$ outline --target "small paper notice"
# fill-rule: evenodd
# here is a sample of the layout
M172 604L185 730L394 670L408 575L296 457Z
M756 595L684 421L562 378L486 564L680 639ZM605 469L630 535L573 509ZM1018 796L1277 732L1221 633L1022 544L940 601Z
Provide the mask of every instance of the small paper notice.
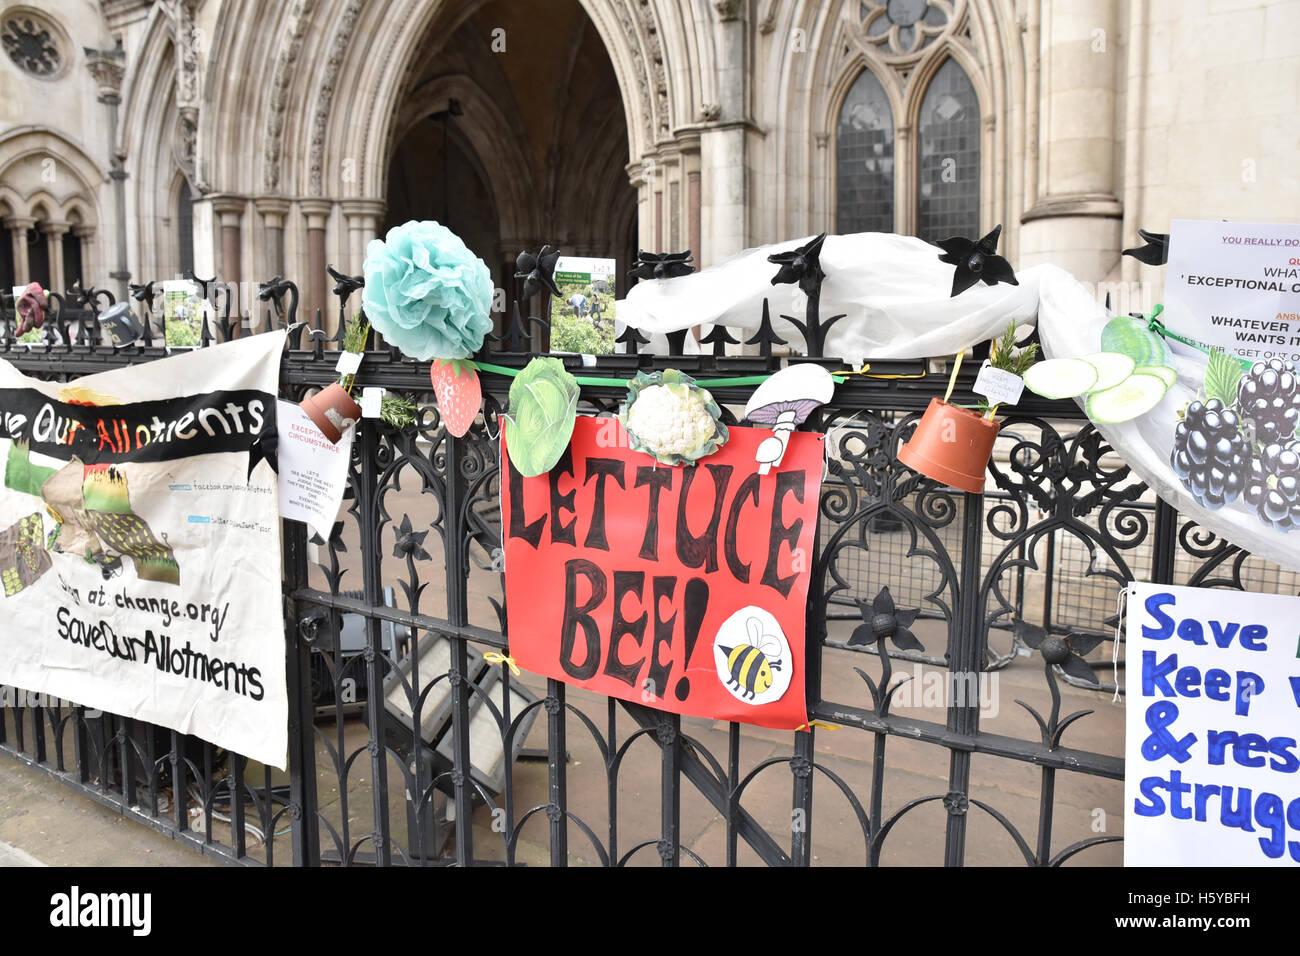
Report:
M363 388L360 404L364 418L377 419L381 417L382 402L386 391L383 387L370 386Z
M977 377L972 390L977 394L985 396L991 404L1014 404L1020 399L1025 384L1022 378L1009 371L992 367L986 360Z
M363 357L361 353L356 353L344 351L340 353L336 366L336 371L341 375L355 375L360 367Z
M280 400L278 404L279 443L278 448L280 513L282 517L306 522L328 539L338 512L346 485L354 429L348 429L337 444L330 443L306 414L298 405Z

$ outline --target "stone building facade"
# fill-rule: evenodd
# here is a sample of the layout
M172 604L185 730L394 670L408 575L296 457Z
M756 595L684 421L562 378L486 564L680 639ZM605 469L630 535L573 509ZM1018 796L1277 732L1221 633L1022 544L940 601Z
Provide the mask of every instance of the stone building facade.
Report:
M0 284L34 277L59 290L77 279L122 291L127 281L195 273L248 284L280 273L300 280L306 308L328 307L327 265L358 273L366 241L406 218L437 218L461 233L504 284L516 252L550 240L572 254L629 258L637 249L692 250L706 266L748 246L820 232L879 230L922 235L975 234L1002 222L1004 251L1020 266L1051 260L1091 282L1134 282L1142 266L1119 255L1141 226L1163 231L1174 217L1300 221L1300 0L236 0L0 0L0 217L9 236L0 246Z

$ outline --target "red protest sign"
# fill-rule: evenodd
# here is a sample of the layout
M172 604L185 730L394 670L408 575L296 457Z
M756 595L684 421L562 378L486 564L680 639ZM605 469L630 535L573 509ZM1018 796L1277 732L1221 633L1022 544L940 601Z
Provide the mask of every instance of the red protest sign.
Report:
M804 625L822 473L824 435L794 432L780 468L760 476L754 453L770 430L733 426L727 444L694 466L669 467L631 449L618 419L578 417L569 449L551 473L528 479L509 466L505 440L501 445L505 583L510 652L520 667L601 693L678 713L791 729L806 723Z

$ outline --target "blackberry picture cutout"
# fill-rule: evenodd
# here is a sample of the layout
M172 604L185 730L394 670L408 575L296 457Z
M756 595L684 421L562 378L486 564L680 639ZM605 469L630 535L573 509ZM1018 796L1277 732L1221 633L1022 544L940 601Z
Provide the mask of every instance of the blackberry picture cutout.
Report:
M1266 361L1257 362L1240 378L1235 403L1247 437L1265 447L1275 444L1285 445L1296 437L1297 425L1300 421L1300 380L1292 363L1273 358Z
M1251 463L1243 498L1256 512L1261 521L1278 531L1288 532L1300 527L1300 441L1293 440L1285 444L1275 443L1266 446Z
M1250 467L1250 447L1241 433L1239 416L1218 398L1211 398L1204 401L1194 401L1187 408L1183 418L1176 427L1171 462L1172 469L1184 486L1202 506L1216 510L1236 500L1243 493Z

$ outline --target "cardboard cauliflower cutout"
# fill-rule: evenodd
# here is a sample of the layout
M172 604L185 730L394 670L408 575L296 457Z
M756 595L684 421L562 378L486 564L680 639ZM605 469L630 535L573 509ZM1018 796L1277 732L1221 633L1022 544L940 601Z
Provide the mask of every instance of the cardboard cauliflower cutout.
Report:
M649 454L661 463L669 465L693 464L699 459L714 453L728 440L729 432L721 420L721 410L708 391L698 386L690 376L673 369L651 373L639 372L629 384L628 405L620 419L629 436L632 449Z

